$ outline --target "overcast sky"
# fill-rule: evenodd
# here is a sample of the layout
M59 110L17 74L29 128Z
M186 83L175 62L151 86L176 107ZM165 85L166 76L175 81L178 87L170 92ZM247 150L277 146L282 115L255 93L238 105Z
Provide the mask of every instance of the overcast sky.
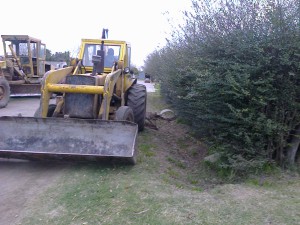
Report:
M151 52L158 46L164 45L165 39L170 31L169 18L180 21L182 17L182 11L190 8L191 0L119 0L83 0L79 1L61 0L16 0L1 2L1 15L2 21L0 29L0 34L24 34L41 39L52 53L56 52L71 51L74 58L82 38L101 38L102 28L109 28L108 39L116 39L125 40L131 43L132 47L132 60L138 67L142 66L145 58ZM0 55L3 55L3 48L1 43L0 51Z

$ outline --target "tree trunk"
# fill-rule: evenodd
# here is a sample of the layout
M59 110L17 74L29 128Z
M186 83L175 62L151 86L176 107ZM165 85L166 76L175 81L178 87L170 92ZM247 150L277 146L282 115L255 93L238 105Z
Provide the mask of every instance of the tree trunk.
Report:
M289 165L293 165L295 162L295 160L297 152L300 142L300 127L298 127L294 135L293 136L292 140L289 144L288 148L287 149L287 161Z

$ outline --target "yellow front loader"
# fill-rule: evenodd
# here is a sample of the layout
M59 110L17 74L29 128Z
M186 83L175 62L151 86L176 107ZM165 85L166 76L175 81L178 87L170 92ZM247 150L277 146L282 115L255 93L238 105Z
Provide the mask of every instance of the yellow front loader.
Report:
M82 39L79 56L76 60L76 65L61 69L48 71L44 76L42 82L40 105L33 117L0 117L0 157L25 158L70 159L96 160L106 158L125 160L132 163L136 162L135 144L138 131L143 131L145 123L146 103L147 95L145 85L137 84L137 80L132 78L130 67L130 60L131 48L130 44L124 41L109 40L105 38L105 31L104 29L102 39ZM50 104L50 96L56 95L55 104Z

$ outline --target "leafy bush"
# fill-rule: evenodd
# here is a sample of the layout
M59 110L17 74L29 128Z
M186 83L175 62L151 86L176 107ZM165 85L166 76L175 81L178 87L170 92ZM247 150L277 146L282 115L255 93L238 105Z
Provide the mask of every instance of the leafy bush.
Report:
M282 165L285 163L285 152L291 133L300 122L300 91L299 87L300 81L300 0L288 0L283 3L272 0L260 1L250 0L220 0L213 4L209 1L192 1L193 11L184 13L185 26L174 32L173 37L163 49L157 50L149 55L144 68L161 80L161 88L162 92L177 110L179 115L185 119L198 134L210 139L214 151L221 153L221 157L217 164L217 168L241 174L262 168L267 164L275 160Z

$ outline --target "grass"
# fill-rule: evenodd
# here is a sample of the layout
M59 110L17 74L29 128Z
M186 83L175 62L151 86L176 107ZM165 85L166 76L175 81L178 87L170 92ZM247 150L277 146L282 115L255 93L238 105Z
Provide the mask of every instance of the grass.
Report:
M178 167L182 169L185 169L186 167L186 165L184 163L177 159L174 159L170 157L168 157L167 160L172 163Z
M271 186L259 186L251 184L228 184L216 187L210 190L203 191L201 188L192 190L186 189L179 182L172 186L146 169L142 164L135 167L119 167L75 166L62 177L61 182L47 191L36 204L41 206L23 220L22 224L299 224L300 213L299 208L300 184L299 180L291 181L287 184L280 184L276 183ZM170 167L170 176L174 175Z
M194 145L189 151L181 148L190 148L182 139L170 140L175 139L167 133L147 129L138 135L137 145L138 153L138 162L135 166L84 164L73 164L64 171L59 181L43 192L26 211L20 224L68 225L89 224L96 225L115 224L135 224L139 225L148 224L158 225L181 224L240 224L245 225L286 224L291 225L300 223L300 179L297 173L288 174L284 172L277 172L273 175L266 177L253 176L243 183L231 184L222 184L214 174L200 162L192 167L187 159L198 157L199 153ZM148 95L148 102L153 110L160 110L165 108L157 92Z

